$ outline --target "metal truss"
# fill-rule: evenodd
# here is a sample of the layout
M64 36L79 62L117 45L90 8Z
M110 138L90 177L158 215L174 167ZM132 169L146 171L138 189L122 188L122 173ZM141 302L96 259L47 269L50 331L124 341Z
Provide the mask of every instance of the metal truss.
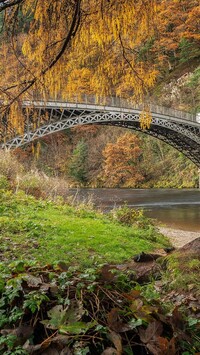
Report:
M30 109L29 113L26 117L25 126L25 131L23 135L19 136L12 132L12 138L5 140L1 145L2 148L13 149L27 144L35 140L56 132L62 131L71 127L91 124L95 124L119 126L139 131L160 139L182 152L198 166L200 167L200 123L196 122L192 114L186 118L180 118L180 114L177 114L178 117L168 115L156 112L152 112L152 120L150 128L144 131L141 129L139 119L141 110L120 107L85 104L65 103L61 105L61 103L49 102L45 103L41 102L36 102ZM5 123L5 129L4 138L6 134L6 120ZM28 106L27 102L24 106Z

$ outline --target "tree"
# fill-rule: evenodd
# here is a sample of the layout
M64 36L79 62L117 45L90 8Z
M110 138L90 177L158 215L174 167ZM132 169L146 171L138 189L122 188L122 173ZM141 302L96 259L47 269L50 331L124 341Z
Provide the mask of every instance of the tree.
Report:
M179 59L181 62L190 60L193 58L200 56L199 46L200 46L199 18L200 14L200 7L199 0L165 0L160 3L157 20L158 33L156 37L154 50L158 51L163 59L163 64L170 63L170 69L177 64L179 64Z
M18 57L20 62L18 63L23 67L26 77L15 85L21 95L33 86L37 84L38 86L52 84L54 67L59 78L63 75L64 70L68 69L68 63L76 61L83 64L88 58L91 62L91 54L97 56L99 64L97 70L99 76L101 72L102 80L106 80L106 75L113 66L114 62L108 60L112 51L116 52L115 59L123 60L126 65L125 74L129 75L129 68L135 77L135 80L139 86L144 86L145 78L142 67L137 67L133 60L134 49L142 41L149 36L148 32L153 33L152 20L154 13L154 6L157 0L151 0L147 2L144 0L132 1L134 0L70 0L56 0L52 1L42 0L21 0L11 1L0 1L1 6L0 11L4 13L5 23L5 30L3 34L5 40L10 41L9 45ZM8 87L13 90L14 86Z
M155 84L157 79L164 69L173 51L175 56L181 51L180 44L182 36L196 45L199 41L198 26L198 17L199 9L198 0L163 0L53 0L0 0L0 11L4 18L1 34L1 41L7 49L7 53L0 48L0 69L1 73L0 96L4 103L1 107L1 111L9 111L11 126L16 117L15 112L19 115L21 100L41 97L45 99L50 96L54 98L72 99L74 95L93 94L97 97L110 95L126 97L132 100L140 101L148 100L148 93ZM19 131L23 130L24 122L18 120Z
M84 184L87 182L87 160L88 150L87 145L82 139L77 145L73 152L71 159L71 160L68 167L69 171L69 175L76 180L81 183Z
M139 146L140 142L138 137L131 133L127 133L122 136L118 138L116 143L108 143L103 152L104 158L105 158L103 178L106 180L106 185L110 187L136 187L138 183L142 181L143 177L140 171L139 166L139 162L141 154L141 150Z

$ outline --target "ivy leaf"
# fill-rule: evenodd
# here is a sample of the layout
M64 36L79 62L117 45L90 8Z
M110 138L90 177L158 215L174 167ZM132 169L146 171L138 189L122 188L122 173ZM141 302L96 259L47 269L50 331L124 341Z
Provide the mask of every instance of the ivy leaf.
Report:
M96 325L96 322L87 322L89 323L81 322L73 322L73 323L66 325L64 325L59 328L59 332L62 334L69 334L67 333L74 334L85 334L88 330Z

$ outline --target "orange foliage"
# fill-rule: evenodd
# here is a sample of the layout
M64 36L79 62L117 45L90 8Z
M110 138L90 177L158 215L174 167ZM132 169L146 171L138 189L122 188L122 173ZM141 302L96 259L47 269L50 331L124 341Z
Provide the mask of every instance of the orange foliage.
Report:
M139 146L140 143L139 138L131 133L127 133L120 137L119 137L116 143L108 143L103 152L103 155L105 159L104 170L103 176L106 181L106 185L109 187L136 187L138 182L142 181L144 179L142 175L139 170L139 159L141 155L141 150Z
M170 63L172 52L175 58L179 58L180 43L183 38L198 46L200 38L199 23L200 8L199 0L136 0L80 0L72 1L22 0L19 5L9 7L4 13L8 32L4 31L1 35L0 62L1 81L0 86L0 94L5 106L10 103L14 103L10 113L10 125L21 134L24 124L17 106L14 102L17 97L21 99L41 96L46 99L50 96L53 98L60 97L66 100L82 94L93 94L97 97L110 95L126 97L133 101L143 101L150 90L155 84L160 73L166 70L166 64ZM65 43L69 35L69 40Z

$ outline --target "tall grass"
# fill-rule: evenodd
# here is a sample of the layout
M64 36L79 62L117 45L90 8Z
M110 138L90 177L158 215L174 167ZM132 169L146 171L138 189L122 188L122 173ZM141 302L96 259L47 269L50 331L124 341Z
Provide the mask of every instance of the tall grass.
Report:
M8 188L15 192L19 190L23 190L26 194L30 194L38 198L49 198L53 200L57 199L57 196L67 196L68 187L68 183L63 179L50 177L36 169L32 169L28 171L25 168L10 151L0 150L0 188Z

